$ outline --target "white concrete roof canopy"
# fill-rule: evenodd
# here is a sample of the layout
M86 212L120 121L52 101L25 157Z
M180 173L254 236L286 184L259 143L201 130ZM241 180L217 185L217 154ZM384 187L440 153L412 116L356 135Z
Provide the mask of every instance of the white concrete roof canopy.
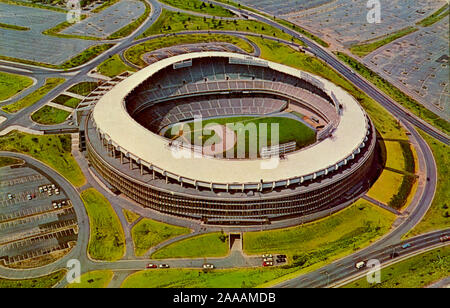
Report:
M93 119L98 131L120 146L122 151L131 153L142 161L185 179L216 184L244 184L266 182L278 182L322 172L326 169L340 164L363 147L369 128L369 121L365 112L352 96L342 89L327 80L287 66L244 55L221 52L203 52L179 55L162 60L149 66L134 74L117 85L100 99L93 111ZM222 57L266 62L271 69L297 77L315 81L323 85L323 90L329 94L333 93L343 107L340 123L333 133L333 138L328 138L304 150L288 155L288 159L281 161L276 169L262 169L261 164L266 161L261 159L251 160L234 160L218 159L207 157L200 158L185 150L186 158L175 158L169 145L169 141L143 127L128 114L125 107L125 96L158 71L175 63L186 60L206 57Z

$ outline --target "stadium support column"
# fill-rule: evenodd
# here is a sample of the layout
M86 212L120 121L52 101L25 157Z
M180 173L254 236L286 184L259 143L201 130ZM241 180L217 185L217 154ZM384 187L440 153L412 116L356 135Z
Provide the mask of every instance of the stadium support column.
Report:
M140 172L141 176L142 176L144 172L143 167L142 161L140 164Z
M122 166L123 163L123 153L121 150L120 155L120 162Z

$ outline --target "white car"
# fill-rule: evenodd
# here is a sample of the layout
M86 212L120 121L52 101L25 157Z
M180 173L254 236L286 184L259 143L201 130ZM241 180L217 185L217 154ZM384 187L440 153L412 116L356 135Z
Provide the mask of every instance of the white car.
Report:
M214 265L212 264L203 264L203 268L206 269L214 269Z
M357 269L361 269L365 267L366 263L363 261L356 263L355 266Z

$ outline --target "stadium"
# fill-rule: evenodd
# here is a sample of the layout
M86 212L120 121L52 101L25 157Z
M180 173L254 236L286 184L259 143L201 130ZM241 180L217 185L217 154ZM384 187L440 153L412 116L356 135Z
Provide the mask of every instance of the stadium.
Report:
M329 81L296 69L243 54L218 51L185 53L163 59L130 76L120 79L107 88L96 91L95 105L83 121L81 128L89 162L99 176L110 187L145 207L167 214L198 220L206 224L221 225L257 225L307 215L335 207L350 201L365 193L374 177L377 158L375 129L369 117L353 97ZM257 142L257 154L248 152L250 132L244 132L245 155L237 157L236 142L240 140L239 131L230 129L227 124L238 124L245 128L250 123L263 128L274 123L279 123L279 134L277 142ZM185 133L195 127L203 128L209 123L215 123L210 130L216 139L222 139L222 144L206 145L203 138L200 142L186 140L191 133Z

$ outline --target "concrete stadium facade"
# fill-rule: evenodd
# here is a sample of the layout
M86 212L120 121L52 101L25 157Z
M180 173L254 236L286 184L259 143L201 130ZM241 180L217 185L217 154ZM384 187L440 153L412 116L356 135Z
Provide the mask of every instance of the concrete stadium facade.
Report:
M289 67L244 55L221 52L204 52L180 55L153 64L124 80L102 96L86 119L84 126L88 158L97 173L112 187L143 206L165 213L200 220L209 224L245 225L260 224L309 214L336 206L349 201L365 192L372 177L376 152L376 134L372 122L354 98L327 80ZM275 169L260 168L268 159L222 159L192 154L192 149L185 147L177 148L176 158L170 140L158 135L158 129L196 115L207 117L250 114L263 116L280 108L300 111L316 116L322 125L315 144L286 155ZM146 126L154 117L159 117L153 124Z

